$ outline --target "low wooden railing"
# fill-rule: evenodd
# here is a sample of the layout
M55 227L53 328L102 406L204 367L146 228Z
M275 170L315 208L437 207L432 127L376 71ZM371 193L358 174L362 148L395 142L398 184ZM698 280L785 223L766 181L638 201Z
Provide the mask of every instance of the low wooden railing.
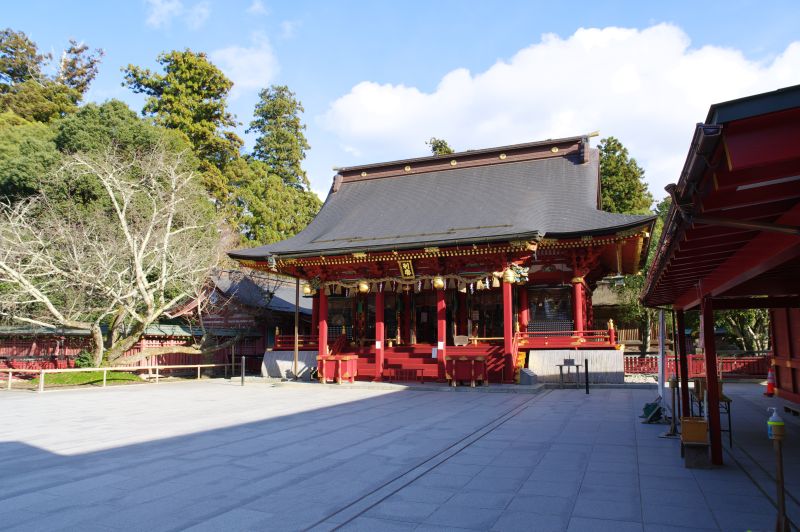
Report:
M605 330L585 330L520 332L516 333L514 344L518 349L559 348L577 348L589 349L598 348L616 348L616 332L613 328Z
M729 377L750 377L759 378L766 377L771 361L770 356L766 355L758 356L721 356L717 358L718 374ZM624 360L625 374L656 374L658 370L658 355L647 355L643 356L633 355L625 355ZM699 355L688 355L687 359L688 365L688 373L690 378L705 376L705 355ZM666 371L667 375L676 374L674 354L668 354L666 361Z
M201 370L205 368L224 367L226 378L231 364L195 364L193 365L172 365L134 366L79 368L49 369L26 369L0 368L0 374L5 373L7 381L6 388L11 390L13 379L13 374L31 374L39 376L38 391L40 392L44 391L45 385L45 375L59 373L103 372L102 386L106 387L107 375L108 371L135 372L141 372L146 371L151 375L154 369L155 382L158 383L161 376L161 372L166 370L183 369L196 369L197 374L196 379L201 379Z
M318 350L319 341L317 335L298 335L298 350L313 351ZM291 335L276 335L273 349L277 351L280 350L294 350L295 338L293 334Z

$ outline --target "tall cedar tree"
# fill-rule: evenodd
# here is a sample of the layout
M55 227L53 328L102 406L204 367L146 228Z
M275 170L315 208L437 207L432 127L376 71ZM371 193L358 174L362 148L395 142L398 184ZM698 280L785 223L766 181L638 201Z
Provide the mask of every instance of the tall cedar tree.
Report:
M79 103L95 77L104 52L99 49L91 51L87 45L71 40L69 45L62 53L57 74L53 76L43 74L53 56L39 53L37 45L24 34L8 28L0 32L0 110L11 111L28 120L38 122L49 122L75 112Z
M183 51L173 51L159 55L157 60L164 70L163 75L131 64L123 70L125 77L124 86L128 86L136 93L148 95L142 114L154 117L157 124L180 131L186 135L194 148L195 153L205 164L203 180L208 191L220 202L226 202L230 193L227 182L222 171L229 162L238 158L243 142L236 134L226 129L237 125L235 118L228 110L227 99L233 84L222 71L210 62L205 53L197 53L187 49Z
M310 147L303 132L306 127L301 120L301 115L304 111L302 104L296 98L294 93L285 85L279 86L274 85L261 91L254 112L254 119L250 124L247 132L255 132L258 136L253 150L252 157L265 163L273 173L280 177L286 185L299 189L310 190L310 183L300 163L305 159L305 153Z
M599 146L600 154L600 173L602 209L608 212L631 214L649 214L653 201L653 197L648 190L644 177L644 170L637 164L636 160L630 157L628 151L619 140L613 137L602 139Z

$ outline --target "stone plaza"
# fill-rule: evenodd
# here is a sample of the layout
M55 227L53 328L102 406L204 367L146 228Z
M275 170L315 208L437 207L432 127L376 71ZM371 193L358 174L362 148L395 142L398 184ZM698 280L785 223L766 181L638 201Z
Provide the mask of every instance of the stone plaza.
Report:
M638 417L644 403L655 398L655 389L594 388L589 395L574 389L547 389L536 394L438 391L405 391L311 384L285 387L253 382L240 387L222 379L209 381L43 392L18 391L0 394L0 458L0 529L21 531L210 530L587 530L591 531L766 530L774 528L775 508L767 496L728 452L724 467L705 470L684 469L677 440L660 438L666 425L643 425ZM740 427L734 437L755 438L762 427ZM739 411L757 417L761 406L741 400ZM790 435L799 424L789 419Z

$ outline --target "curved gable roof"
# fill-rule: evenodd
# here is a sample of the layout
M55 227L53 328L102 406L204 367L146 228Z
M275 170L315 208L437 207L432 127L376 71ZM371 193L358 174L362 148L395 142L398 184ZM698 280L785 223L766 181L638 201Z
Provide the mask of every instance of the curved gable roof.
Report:
M470 152L448 155L430 170L375 178L359 177L358 170L380 167L376 165L344 169L350 173L334 185L320 212L308 227L292 238L274 244L231 252L231 258L258 260L270 255L285 257L353 252L365 250L389 250L515 239L532 239L602 233L648 223L653 217L607 213L597 209L599 156L597 150L581 146L562 155L548 154L525 160L513 159L513 147L479 151L481 156L491 157L490 163L461 167L443 168L441 163L475 155ZM496 152L509 152L509 163L499 159ZM572 138L549 143L569 141L577 145L586 139ZM409 160L387 163L401 168ZM412 161L436 162L436 157Z

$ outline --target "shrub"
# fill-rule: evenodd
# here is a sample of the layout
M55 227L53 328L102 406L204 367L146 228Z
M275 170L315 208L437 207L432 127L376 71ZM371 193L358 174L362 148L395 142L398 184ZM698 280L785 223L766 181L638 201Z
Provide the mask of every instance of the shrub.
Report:
M94 367L94 359L92 353L87 351L83 351L75 358L75 367L80 368L89 368Z

